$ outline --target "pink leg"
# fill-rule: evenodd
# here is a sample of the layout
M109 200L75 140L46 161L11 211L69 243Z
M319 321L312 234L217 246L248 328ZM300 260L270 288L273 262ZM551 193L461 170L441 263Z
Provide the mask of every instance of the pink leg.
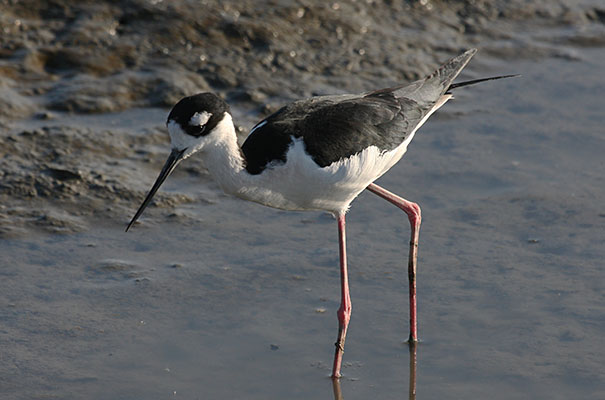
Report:
M338 215L339 244L340 262L341 290L341 304L337 313L339 324L339 328L338 337L335 346L336 346L332 374L332 378L340 378L340 372L347 329L351 313L351 303L349 291L346 254L345 213Z
M417 262L418 242L421 219L421 212L420 208L416 203L410 202L396 195L377 185L372 183L366 189L395 205L406 213L410 222L411 228L411 235L408 266L409 290L410 316L410 331L409 342L412 344L418 342L417 327L417 323L416 272Z

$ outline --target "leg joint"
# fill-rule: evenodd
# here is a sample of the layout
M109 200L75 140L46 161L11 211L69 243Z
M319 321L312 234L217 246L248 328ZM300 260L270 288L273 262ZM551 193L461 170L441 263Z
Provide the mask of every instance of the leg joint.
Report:
M341 307L338 309L337 314L338 319L341 326L347 326L350 320L351 312L351 308L350 306L346 308Z

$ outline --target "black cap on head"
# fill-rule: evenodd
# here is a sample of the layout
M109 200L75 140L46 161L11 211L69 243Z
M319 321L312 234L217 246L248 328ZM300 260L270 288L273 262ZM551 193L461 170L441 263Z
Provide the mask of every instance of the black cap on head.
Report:
M180 125L184 132L189 135L197 137L205 135L212 131L223 118L224 113L229 111L229 107L227 103L215 94L206 92L198 94L181 99L172 109L168 117L167 122L174 121ZM203 111L211 115L204 125L191 124L192 118L196 113L203 113Z

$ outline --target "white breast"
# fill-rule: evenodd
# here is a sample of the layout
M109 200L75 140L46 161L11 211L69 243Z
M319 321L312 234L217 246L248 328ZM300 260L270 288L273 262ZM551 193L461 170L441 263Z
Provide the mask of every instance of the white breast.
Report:
M334 213L345 212L353 200L371 183L391 168L404 154L411 139L411 135L401 145L392 151L382 152L376 147L372 146L355 155L332 164L326 167L319 167L304 150L304 144L302 140L295 140L286 155L287 159L286 163L279 162L268 166L260 175L254 175L247 181L245 186L241 187L233 194L244 199L257 202L267 206L289 210L324 210Z
M359 153L331 164L326 167L319 167L306 152L302 139L294 140L287 153L285 163L277 162L270 164L258 175L250 175L243 167L243 160L234 138L224 155L220 152L208 154L208 168L214 172L224 191L240 198L276 208L288 210L325 210L336 214L346 212L351 202L370 184L381 176L400 160L405 153L418 128L426 121L431 114L452 97L448 94L443 96L417 125L407 138L395 149L388 151L381 151L378 147L370 146ZM234 137L234 131L231 123L230 128ZM222 167L230 164L229 168ZM236 163L229 162L236 159Z

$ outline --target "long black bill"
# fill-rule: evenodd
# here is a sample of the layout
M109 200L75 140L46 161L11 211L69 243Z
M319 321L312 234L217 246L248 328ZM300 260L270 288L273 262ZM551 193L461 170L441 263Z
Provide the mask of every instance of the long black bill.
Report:
M170 154L153 186L147 195L145 199L130 222L125 229L126 233L134 223L139 217L150 202L157 191L162 184L175 168L183 157L183 155L186 149L182 150L177 150L173 149Z

